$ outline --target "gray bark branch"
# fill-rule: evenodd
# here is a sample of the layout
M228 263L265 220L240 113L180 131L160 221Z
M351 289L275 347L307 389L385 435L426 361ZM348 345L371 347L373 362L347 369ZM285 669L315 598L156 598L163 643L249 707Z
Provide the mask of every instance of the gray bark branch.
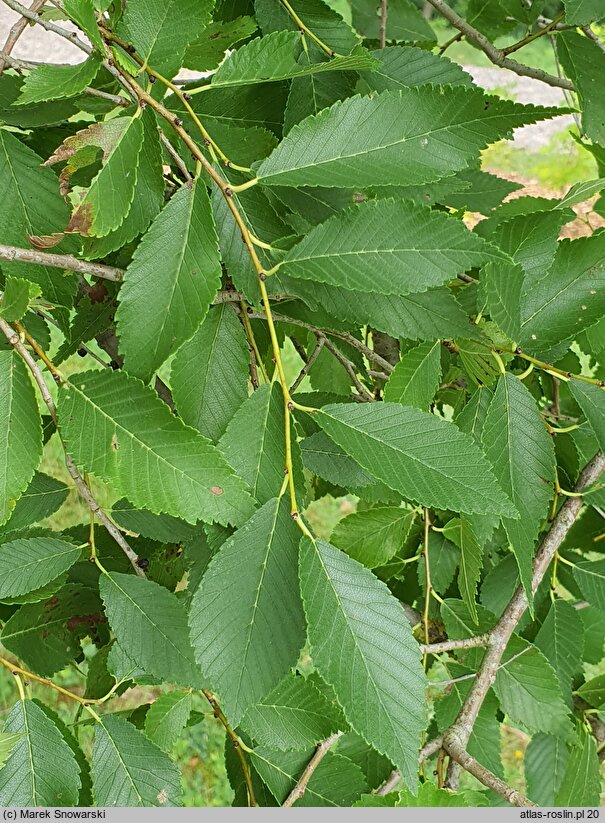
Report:
M575 87L569 80L550 74L541 69L533 68L520 63L514 59L508 58L503 50L498 48L484 35L472 26L443 0L427 0L431 5L457 29L484 52L491 62L498 66L509 70L521 76L527 76L541 81L549 85L573 91Z

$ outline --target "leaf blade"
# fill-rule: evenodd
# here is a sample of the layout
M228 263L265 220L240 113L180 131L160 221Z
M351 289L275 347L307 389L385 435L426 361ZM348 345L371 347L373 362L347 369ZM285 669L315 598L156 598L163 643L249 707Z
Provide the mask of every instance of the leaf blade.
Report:
M244 526L226 541L210 563L194 596L190 613L191 640L200 666L220 698L221 704L232 723L237 724L248 708L265 696L296 662L304 641L304 619L297 589L296 566L299 532L291 518L286 499L274 498L263 505ZM241 575L241 551L247 552L247 573L245 579Z
M323 407L317 415L317 421L329 436L368 471L407 498L428 506L471 512L492 511L514 515L515 511L502 492L486 461L470 438L462 433L452 424L419 410L390 403L354 406L348 404L339 404Z
M60 576L70 568L81 556L81 548L66 540L53 537L32 537L30 538L21 538L0 544L0 597L4 599L22 595L40 588Z
M414 790L416 783L419 736L425 725L424 691L425 679L420 662L419 649L412 637L410 626L398 604L384 585L360 564L328 544L321 542L313 543L304 537L301 543L300 571L301 587L313 660L319 672L334 689L351 726L380 752L387 755L400 770L407 785ZM375 654L377 648L383 653L379 661Z
M349 186L353 178L358 186L422 184L433 181L468 167L486 145L509 133L514 127L553 115L561 110L521 106L495 98L485 97L480 91L460 87L422 88L388 90L372 98L353 97L338 103L292 128L286 137L258 169L259 182L265 185ZM389 123L388 127L378 132L374 127L376 122ZM485 105L491 112L486 116Z
M386 199L367 202L337 214L314 228L296 245L288 251L282 264L288 276L324 283L350 290L391 295L423 292L456 277L459 272L501 257L501 252L483 242L456 220L449 218L442 212L437 212L402 201Z
M61 390L58 405L59 423L70 453L78 465L112 483L117 492L125 496L138 507L174 515L192 523L202 519L221 522L241 522L252 513L253 504L243 482L236 476L215 447L197 432L176 419L154 393L139 381L119 372L87 372L73 377ZM92 436L82 439L82 430L90 430Z
M18 499L31 481L42 455L42 436L41 419L34 389L27 368L17 353L12 350L0 350L0 418L6 422L0 431L0 525L9 519Z
M501 484L515 504L521 516L518 520L505 519L503 523L518 564L521 579L530 599L533 549L552 494L555 461L552 441L547 432L533 397L521 381L513 375L507 373L500 377L488 410L482 433L482 441L485 452Z
M93 796L97 806L131 807L144 806L180 806L181 790L179 773L176 767L159 748L123 718L113 715L105 715L96 727L92 761Z
M19 734L20 738L13 747L4 766L0 770L0 801L3 806L21 807L60 806L78 805L80 784L80 771L72 751L58 729L34 701L26 700L15 703L5 722L4 732Z
M216 233L208 195L204 183L195 182L179 189L156 218L138 246L124 276L116 319L126 371L147 381L161 364L194 334L204 319L220 285L221 271ZM163 266L157 266L158 257L167 260ZM138 322L142 314L147 317L144 325Z
M109 572L101 577L99 586L109 623L121 646L128 656L147 673L183 686L200 687L202 680L201 673L195 663L192 649L189 641L186 612L181 602L169 591L155 582L127 574Z

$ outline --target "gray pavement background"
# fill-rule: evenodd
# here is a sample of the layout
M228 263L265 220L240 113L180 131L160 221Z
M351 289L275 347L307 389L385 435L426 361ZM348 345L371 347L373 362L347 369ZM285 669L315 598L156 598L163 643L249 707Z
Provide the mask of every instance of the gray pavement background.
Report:
M471 66L464 66L477 84L487 90L506 88L514 99L522 103L530 103L551 106L564 104L564 97L561 89L551 87L532 78L520 77L509 71L495 67L491 68ZM36 25L27 27L11 54L16 58L59 63L79 63L83 57L81 51L59 36L47 31ZM518 129L514 133L513 147L531 151L535 151L547 144L556 133L570 127L573 123L573 118L567 114L552 119ZM0 48L4 43L12 25L18 18L17 14L0 3ZM60 25L70 30L75 30L68 23Z

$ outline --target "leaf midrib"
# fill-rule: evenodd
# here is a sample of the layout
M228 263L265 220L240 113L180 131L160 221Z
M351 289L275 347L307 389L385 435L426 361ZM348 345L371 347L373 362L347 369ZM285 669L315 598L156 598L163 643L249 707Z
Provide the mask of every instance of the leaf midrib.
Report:
M114 749L118 759L139 801L141 806L145 806L143 798L140 794L129 770L126 762L123 758L120 751L111 734L101 719L97 721L103 729Z
M352 629L347 615L341 603L341 599L334 585L331 577L325 564L323 557L314 540L310 541L321 564L326 580L331 588L353 643L354 647L362 662L369 682L371 682L377 699L382 709L385 718L391 728L391 731L399 746L403 749L399 736L392 721L390 713L387 709L382 699L382 692L378 687L373 677L370 676L370 672L366 663L366 659L357 642L356 637ZM376 743L369 740L364 732L361 733L365 740L379 751ZM345 715L349 715L348 707L341 703ZM330 683L331 686L336 689L335 683ZM382 751L381 753L388 757L386 752Z
M308 163L303 166L297 166L286 168L271 172L267 176L259 175L259 182L291 172L299 172L308 168L318 169L325 165L354 158L370 156L377 152L381 152L410 141L438 135L442 132L450 133L454 129L462 128L467 129L474 123L484 123L492 119L503 118L504 114L500 113L489 116L477 116L468 121L451 123L440 128L411 135L407 135L401 139L362 151L340 155L321 160L312 164ZM454 174L456 170L451 170L449 177ZM267 159L271 159L271 154Z
M239 669L237 684L235 691L235 702L239 703L242 680L251 644L251 639L255 623L255 618L259 600L275 536L281 503L281 496L276 500L273 520L267 538L265 546L265 551L257 587L255 599L251 613L251 618L247 630L247 637L242 656L242 663Z

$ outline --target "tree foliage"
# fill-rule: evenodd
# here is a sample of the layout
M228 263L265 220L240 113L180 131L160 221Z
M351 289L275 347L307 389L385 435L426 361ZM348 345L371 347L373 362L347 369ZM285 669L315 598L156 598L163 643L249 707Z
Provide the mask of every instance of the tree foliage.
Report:
M547 4L498 1L455 4L406 1L246 0L66 0L41 16L7 0L5 5L77 44L83 59L73 65L30 64L11 57L13 29L0 59L0 599L0 663L15 675L15 699L0 734L0 802L7 806L173 806L182 803L181 777L172 757L175 743L211 709L227 736L226 765L236 804L358 806L598 805L605 699L602 665L605 616L604 495L599 481L605 461L605 229L586 230L580 239L560 239L578 204L593 197L595 213L605 215L605 97L597 79L604 64L600 0L566 0ZM572 111L579 121L577 143L597 161L598 178L579 181L562 198L507 198L518 186L480 169L482 151L517 129ZM438 47L441 16L495 64L569 92L571 106L533 106L486 93ZM89 512L87 522L48 527L70 489L40 469L49 437L62 448L70 483ZM498 734L503 723L528 740L524 794L505 783ZM561 73L555 76L517 60L517 50L540 36L551 38ZM314 515L324 498L348 496L354 506L329 535ZM27 691L27 682L60 691L74 713L69 724ZM120 695L132 685L162 687L136 709L124 710ZM75 666L82 687L67 690L52 678ZM87 747L77 734L82 723L93 731ZM461 769L474 776L460 788Z

